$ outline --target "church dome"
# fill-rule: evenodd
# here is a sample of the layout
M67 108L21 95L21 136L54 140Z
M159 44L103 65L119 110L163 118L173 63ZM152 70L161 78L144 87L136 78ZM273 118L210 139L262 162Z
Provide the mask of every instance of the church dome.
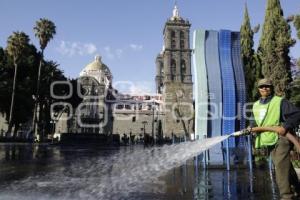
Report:
M100 56L96 56L94 61L90 63L80 72L80 76L89 76L93 77L100 83L106 82L109 81L109 83L112 79L112 75L108 67L103 63L102 64L101 58Z
M94 61L90 63L83 69L81 73L86 72L86 73L94 71L102 71L106 73L110 73L110 71L108 67L104 64L102 63L101 58L100 56L96 56Z

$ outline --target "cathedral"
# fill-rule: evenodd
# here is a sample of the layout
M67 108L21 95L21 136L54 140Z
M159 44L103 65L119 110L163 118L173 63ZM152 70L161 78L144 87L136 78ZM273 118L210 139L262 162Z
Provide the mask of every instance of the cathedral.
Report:
M61 114L62 118L57 120L55 132L55 136L59 137L65 135L83 135L88 134L111 135L117 135L121 138L129 138L133 141L145 140L147 138L153 141L176 138L190 138L193 131L194 108L193 103L193 86L191 70L191 57L192 51L190 47L190 24L188 20L184 20L179 14L177 6L175 5L172 16L166 21L163 31L164 42L162 51L156 56L156 74L155 78L156 86L156 95L145 95L135 96L118 93L116 89L112 87L113 76L109 68L102 61L100 56L96 56L95 60L86 66L81 72L77 81L80 89L76 91L82 96L82 100L76 109L73 108L72 117L65 117L70 114L66 112Z
M166 23L163 30L164 42L162 52L156 57L156 71L157 73L155 78L156 84L156 90L158 94L162 94L164 111L163 124L163 129L164 135L169 136L173 134L180 136L190 137L190 133L192 133L193 125L193 86L191 68L191 57L192 51L190 47L190 27L191 25L188 20L184 20L179 14L176 4L173 11L173 15Z

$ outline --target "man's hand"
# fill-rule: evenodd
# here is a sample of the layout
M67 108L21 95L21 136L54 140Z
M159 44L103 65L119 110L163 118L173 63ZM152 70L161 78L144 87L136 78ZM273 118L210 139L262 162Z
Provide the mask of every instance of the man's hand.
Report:
M276 129L278 130L276 131L279 135L284 136L286 136L287 131L286 130L286 129L281 126L278 126Z
M270 127L254 127L252 128L252 132L261 133L259 132L270 131L275 132L282 136L285 136L286 134L286 129L281 126L272 126Z
M250 135L251 133L251 129L247 128L244 128L246 129L243 129L239 132L241 132L241 135Z

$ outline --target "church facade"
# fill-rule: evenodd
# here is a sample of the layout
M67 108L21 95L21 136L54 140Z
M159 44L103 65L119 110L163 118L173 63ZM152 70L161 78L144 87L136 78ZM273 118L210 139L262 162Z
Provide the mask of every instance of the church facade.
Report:
M190 29L191 25L188 20L184 20L179 14L176 4L173 11L173 15L166 23L163 32L164 42L162 51L159 54L156 59L156 92L163 95L164 112L165 114L163 118L163 131L165 135L169 136L173 134L180 136L184 136L189 137L193 130L193 115L194 111L193 106L193 86L191 68L191 57L192 51L190 47Z
M157 95L144 95L136 96L126 95L118 93L116 89L112 87L113 76L107 66L101 61L101 57L97 56L94 61L86 66L81 72L77 80L82 94L82 101L76 109L73 109L72 117L67 120L57 120L56 134L71 133L89 133L110 135L111 134L117 134L123 137L131 137L136 140L144 139L148 136L156 140L175 137L189 137L193 131L193 86L191 70L191 55L192 51L190 47L190 24L188 20L184 20L179 14L177 7L175 6L172 17L166 23L164 27L163 34L164 40L163 49L158 55L156 59L156 74L155 78Z

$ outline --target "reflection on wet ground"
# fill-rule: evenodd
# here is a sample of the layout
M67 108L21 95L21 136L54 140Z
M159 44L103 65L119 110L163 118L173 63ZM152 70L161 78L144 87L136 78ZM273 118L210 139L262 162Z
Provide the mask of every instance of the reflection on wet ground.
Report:
M110 192L110 190L101 190L104 188L99 183L104 181L108 174L103 174L102 167L107 165L113 168L113 163L107 163L115 160L109 159L121 151L127 152L128 154L142 150L143 146L112 148L62 147L57 146L45 145L11 144L0 144L0 199L91 199L100 199L105 196L98 191ZM179 199L257 199L279 199L276 185L274 182L274 173L267 169L255 169L251 172L247 169L233 169L229 172L224 169L211 169L205 170L200 166L196 165L195 159L190 159L183 165L170 170L159 178L159 182L142 182L140 187L133 186L130 190L132 182L128 182L129 185L125 187L121 184L116 186L120 193L108 196L111 199L170 199L174 200ZM103 183L109 184L110 179ZM125 163L122 167L130 166Z

